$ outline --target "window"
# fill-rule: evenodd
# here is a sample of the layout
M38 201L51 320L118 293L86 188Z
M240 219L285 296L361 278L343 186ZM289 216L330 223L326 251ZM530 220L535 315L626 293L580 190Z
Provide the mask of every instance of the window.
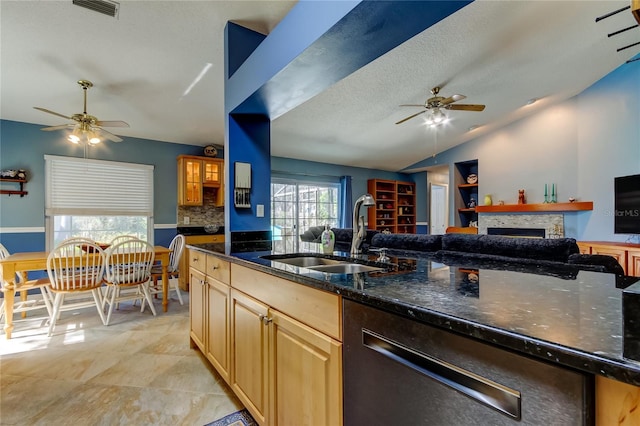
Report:
M278 253L295 252L303 250L309 250L313 251L319 247L316 243L302 242L298 236L312 226L323 226L327 224L331 227L337 227L339 210L338 201L339 185L330 183L319 183L299 182L281 179L273 179L271 187L272 213L272 230L273 250Z
M124 234L134 235L153 243L153 166L137 164L45 155L46 194L45 207L47 248L50 249L66 238L78 236L88 237L101 242L108 242L116 236Z

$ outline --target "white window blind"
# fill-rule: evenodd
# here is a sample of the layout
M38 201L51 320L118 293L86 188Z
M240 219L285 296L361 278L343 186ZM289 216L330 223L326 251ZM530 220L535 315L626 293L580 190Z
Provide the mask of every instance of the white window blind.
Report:
M137 215L153 217L153 174L154 166L148 165L45 155L46 193L45 207L47 216L60 215Z

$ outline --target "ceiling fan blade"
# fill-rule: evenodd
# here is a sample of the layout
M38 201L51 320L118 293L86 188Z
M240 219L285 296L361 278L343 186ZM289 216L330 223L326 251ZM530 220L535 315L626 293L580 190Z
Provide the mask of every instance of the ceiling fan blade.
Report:
M408 107L406 106L411 107L425 107L425 105L423 104L403 104L398 106Z
M443 105L447 105L457 101L462 100L466 98L466 96L458 94L455 94L450 97L444 99L440 101L440 104Z
M74 126L71 124L66 124L64 125L60 125L47 127L41 128L41 130L46 131L52 131L66 129L71 128Z
M99 126L104 127L130 127L129 124L123 121L96 121L95 125Z
M119 137L113 134L112 133L98 127L95 127L91 129L100 136L111 141L116 142L121 142L124 140Z
M473 104L459 104L457 105L448 105L444 106L445 109L450 110L455 110L474 111L482 111L485 109L485 105Z
M396 124L400 124L408 120L426 112L426 110L424 110L409 116L395 123Z
M34 107L34 109L61 117L67 119L71 120L72 118L56 112L40 107Z

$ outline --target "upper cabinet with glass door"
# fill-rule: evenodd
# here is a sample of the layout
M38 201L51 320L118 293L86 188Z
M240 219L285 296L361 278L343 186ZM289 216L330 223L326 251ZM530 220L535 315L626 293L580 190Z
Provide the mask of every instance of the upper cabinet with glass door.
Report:
M178 158L178 204L182 206L199 206L203 205L204 196L203 191L205 187L217 188L214 200L216 206L223 205L224 196L222 188L224 168L224 160L196 156L180 155Z
M203 185L206 186L217 187L221 186L224 166L224 163L222 159L207 159L203 160L202 159L204 172L203 177Z

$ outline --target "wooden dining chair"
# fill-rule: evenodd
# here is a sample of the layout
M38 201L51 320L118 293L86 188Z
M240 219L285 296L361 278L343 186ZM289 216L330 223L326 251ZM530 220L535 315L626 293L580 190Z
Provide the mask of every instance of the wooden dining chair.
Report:
M174 237L169 246L170 251L170 261L168 267L168 280L169 292L175 291L177 295L180 304L183 305L183 301L179 287L179 283L178 279L179 275L179 266L181 258L185 245L185 238L183 234L179 234ZM151 271L152 276L152 280L149 287L151 295L162 294L163 290L162 273L162 265L154 265ZM144 310L144 301L143 303L142 310Z
M49 281L47 278L32 280L23 280L21 274L16 273L15 282L15 287L16 295L20 293L19 298L14 298L13 313L20 313L38 310L46 310L46 315L50 317L52 310L52 297L49 288ZM5 319L5 298L3 297L0 306L0 325ZM4 245L0 244L0 260L11 255ZM0 272L0 292L5 292L5 281ZM39 289L40 295L33 294L29 298L28 290Z
M109 244L112 246L124 241L133 240L135 240L140 239L136 236L132 235L119 235L112 239Z
M102 321L106 325L105 317L103 312L101 288L103 283L106 257L104 252L97 244L83 241L82 245L87 249L80 248L77 242L71 241L57 245L50 253L47 259L47 271L50 282L50 290L54 295L53 308L51 313L48 336L51 336L61 312L80 309L88 307L95 306ZM78 295L83 293L91 293L92 298L70 298L69 303L65 303L65 295Z
M144 308L144 302L148 303L154 316L156 312L149 291L149 283L151 279L151 270L154 261L155 251L152 245L140 239L129 239L108 247L106 254L106 289L103 300L103 308L108 305L107 315L105 325L109 324L114 308L124 301L135 301L140 300L142 312Z

